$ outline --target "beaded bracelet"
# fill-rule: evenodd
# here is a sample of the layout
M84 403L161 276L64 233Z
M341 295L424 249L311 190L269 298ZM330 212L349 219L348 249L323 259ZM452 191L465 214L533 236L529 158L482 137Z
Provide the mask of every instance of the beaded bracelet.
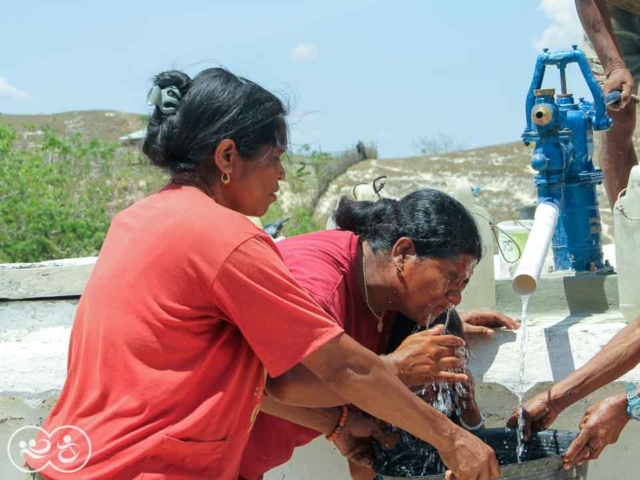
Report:
M459 420L462 427L469 431L475 431L480 429L484 426L485 422L485 418L481 413L481 419L478 424L474 426L469 426L463 419L460 415Z
M334 441L340 434L346 423L347 416L348 410L346 404L341 407L342 411L339 420L336 426L331 434L324 437L329 441Z

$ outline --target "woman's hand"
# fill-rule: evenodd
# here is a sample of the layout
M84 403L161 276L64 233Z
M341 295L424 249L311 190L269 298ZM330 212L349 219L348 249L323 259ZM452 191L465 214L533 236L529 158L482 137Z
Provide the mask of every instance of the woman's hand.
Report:
M524 430L524 437L527 442L533 429L537 431L548 429L557 418L562 411L555 403L552 399L551 389L538 395L523 405L523 415L525 423ZM508 421L507 426L511 428L518 428L519 410L517 406Z
M384 433L381 428L377 425L373 419L367 418L358 413L350 412L347 418L345 426L338 437L333 441L340 452L350 461L362 466L371 467L373 463L374 457L372 442L373 440L377 441L382 448L389 448L389 443L392 439L390 435Z
M440 457L448 469L445 478L448 480L492 480L500 478L500 469L494 451L477 437L461 429L456 429L455 433L451 439L450 448L439 450Z
M510 330L518 329L520 324L515 320L506 315L495 311L475 310L459 313L465 335L481 335L487 337L491 337L495 334L494 329L503 328Z
M577 438L573 441L564 458L563 468L570 469L575 465L579 465L589 460L594 460L598 458L606 446L617 442L620 434L630 419L627 413L627 400L624 394L604 399L603 401L588 408L580 424L581 431Z
M420 386L434 381L463 382L467 380L467 374L455 373L446 370L463 368L463 362L460 356L465 343L462 339L449 335L442 335L444 328L442 324L431 329L408 336L396 350L390 354L382 357L385 362L406 386Z

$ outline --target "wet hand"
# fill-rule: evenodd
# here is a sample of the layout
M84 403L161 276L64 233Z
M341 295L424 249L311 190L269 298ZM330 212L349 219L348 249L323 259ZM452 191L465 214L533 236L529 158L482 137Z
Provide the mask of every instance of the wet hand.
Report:
M588 408L580 424L580 433L570 446L564 458L563 468L570 469L575 465L580 465L586 461L597 459L607 445L616 443L620 434L630 419L626 411L627 403L626 396L620 395L610 397Z
M548 429L557 418L562 410L551 400L551 391L549 390L538 395L523 405L523 415L525 424L524 429L524 435L525 441L529 441L532 430L543 430ZM517 406L506 424L510 428L518 428L519 409Z
M461 429L457 429L451 443L451 447L444 450L439 450L440 457L449 470L445 474L446 480L494 480L500 478L500 468L494 452L489 446L473 435Z
M462 322L464 335L481 335L487 337L491 337L495 334L494 329L501 328L505 328L509 330L519 329L520 323L506 315L495 311L475 310L459 313Z
M384 432L373 419L367 418L357 413L351 412L347 417L347 421L341 433L334 441L334 443L340 452L351 461L359 465L371 467L374 459L373 440L377 441L380 446L385 449L390 448L390 444L392 437Z
M408 386L420 386L435 381L458 382L465 382L468 378L466 374L450 372L449 369L460 369L464 367L464 363L461 357L465 343L463 339L450 335L442 335L444 328L442 324L431 329L408 336L396 350L382 359L389 365L403 383Z
M621 91L621 100L614 104L609 105L608 108L615 110L622 110L627 105L631 98L631 94L633 93L634 81L633 77L625 65L620 65L612 68L607 75L607 79L603 88L603 92L605 96L615 89Z

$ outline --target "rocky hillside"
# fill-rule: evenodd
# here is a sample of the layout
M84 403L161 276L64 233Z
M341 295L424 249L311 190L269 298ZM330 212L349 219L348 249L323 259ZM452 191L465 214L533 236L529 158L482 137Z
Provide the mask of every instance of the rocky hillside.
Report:
M536 199L536 193L533 182L534 170L530 168L529 163L532 147L526 147L520 142L505 144L427 157L416 157L382 160L371 160L359 163L351 168L334 182L319 203L316 214L327 215L336 204L339 197L350 193L354 185L363 182L370 182L379 176L387 175L386 184L382 192L383 196L400 197L420 187L431 187L451 192L457 178L466 178L472 185L481 188L478 198L489 210L495 223L518 218L517 207L533 204ZM611 243L612 217L603 188L599 185L600 199L600 210L603 228L603 242Z
M120 137L131 133L144 127L143 115L113 111L91 110L89 111L76 111L47 115L22 115L0 114L0 124L7 124L21 134L21 140L36 143L41 138L43 129L48 127L63 135L70 135L78 132L83 139L89 140L93 138L108 142L116 142Z
M425 185L451 192L456 179L467 178L472 185L480 187L479 200L488 207L496 223L518 217L516 207L531 204L536 200L533 182L534 171L529 167L530 148L519 142L505 144L426 157L415 157L364 161L355 165L331 184L326 193L319 201L315 214L323 221L330 213L340 196L349 193L355 184L370 181L385 174L388 178L382 195L399 197ZM64 135L78 133L85 139L96 138L104 141L115 142L122 136L143 128L144 120L142 115L112 111L80 111L49 115L14 115L0 114L0 124L7 123L20 132L22 142L37 143L46 125ZM612 216L603 189L599 186L604 241L608 243L611 239ZM290 190L285 187L283 197L290 195ZM640 146L640 139L636 138L636 147Z

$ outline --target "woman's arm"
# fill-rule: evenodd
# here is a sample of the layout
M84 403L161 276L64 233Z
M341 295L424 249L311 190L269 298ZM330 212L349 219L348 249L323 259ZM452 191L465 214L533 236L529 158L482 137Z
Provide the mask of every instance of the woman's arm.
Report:
M308 408L282 404L268 395L264 397L260 408L262 412L287 420L291 422L317 431L326 435L330 435L333 431L337 424L341 414L341 408L336 407L332 408Z
M444 463L460 480L477 479L486 480L499 478L500 471L494 452L479 439L453 424L448 418L426 404L403 385L401 381L390 372L382 360L372 352L363 347L348 336L343 334L331 340L305 358L303 364L339 395L371 415L395 425L433 445L438 451Z
M640 316L611 339L595 357L582 367L571 374L565 379L551 388L551 400L562 410L596 390L614 381L635 367L640 363Z
M464 346L464 341L454 336L442 335L444 326L439 325L431 329L409 336L393 353L380 357L388 370L396 376L406 385L422 385L435 381L464 381L468 378L463 374L451 372L447 369L462 367L462 363L456 350ZM277 378L268 378L267 391L271 397L279 402L294 405L312 407L330 407L344 404L348 402L328 388L319 378L303 365L299 364Z
M536 396L524 405L526 423L525 432L528 436L529 429L539 430L548 429L562 411L581 399L598 389L614 381L635 367L640 363L640 316L623 329L606 344L600 352L587 363L564 379L551 387L551 389ZM514 411L508 423L509 427L517 425L518 412Z
M302 364L298 364L277 378L268 377L266 388L268 395L273 399L278 402L296 406L315 407L335 407L349 402L329 388L315 375Z
M376 440L383 448L387 448L387 442L390 440L373 420L365 417L355 412L348 412L345 425L334 442L339 451L351 462L363 466L370 466L373 462L373 452L371 443L372 439ZM342 408L307 408L281 404L267 396L262 399L261 411L322 433L329 436L337 425L342 413Z
M484 418L477 404L475 394L475 380L469 372L469 380L466 385L467 395L463 398L461 400L463 404L461 407L461 423L464 428L474 431L484 428Z

